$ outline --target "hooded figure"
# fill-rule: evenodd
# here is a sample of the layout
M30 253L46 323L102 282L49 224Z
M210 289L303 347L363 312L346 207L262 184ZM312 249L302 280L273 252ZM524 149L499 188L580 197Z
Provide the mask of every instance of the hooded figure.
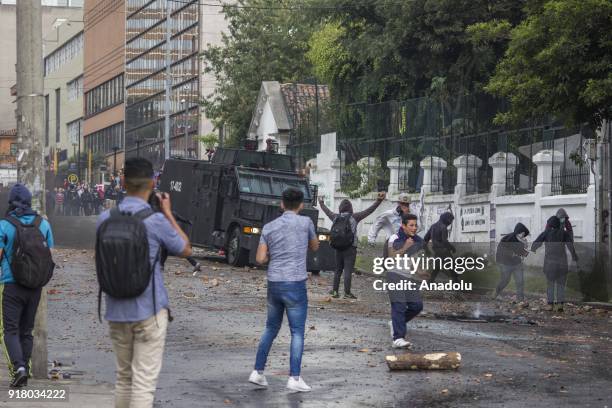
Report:
M503 237L498 245L496 253L496 261L499 267L501 274L500 280L496 288L494 298L497 298L510 281L511 277L514 276L517 296L517 300L522 301L524 298L524 274L522 266L522 259L529 254L526 249L527 245L525 238L529 235L529 230L520 222L516 224L513 232Z
M563 208L559 208L561 209L558 209L555 215L559 220L562 228L563 229L569 233L572 241L573 243L573 229L567 213Z
M536 239L533 243L531 249L534 253L543 244L545 244L545 254L543 270L548 282L547 295L549 306L559 302L561 311L564 300L564 294L566 278L568 271L568 265L566 252L566 248L570 251L573 260L577 263L577 256L570 233L562 228L560 219L556 216L552 216L547 221L547 227ZM556 288L557 294L556 300L554 294Z
M446 212L440 215L439 220L430 227L424 238L424 246L430 241L432 242L432 247L435 257L441 258L443 259L451 256L456 251L454 246L448 241L448 226L452 224L454 220L454 215L450 212ZM435 282L437 275L442 269L437 268L432 270L429 282ZM455 283L459 278L456 272L452 271L447 271L450 275Z
M446 212L440 215L439 220L430 227L424 238L426 244L430 241L432 241L432 247L437 256L442 256L439 253L446 256L455 251L454 247L448 240L448 227L454 222L454 215L450 212Z
M351 292L351 288L352 274L356 259L356 250L358 242L357 229L358 223L372 213L381 204L385 197L385 193L379 193L377 200L369 207L363 211L354 213L352 204L348 199L344 199L340 202L339 209L339 213L334 213L326 206L320 197L319 204L321 208L333 223L339 216L348 216L353 236L353 243L349 248L342 250L336 250L336 269L334 279L333 287L329 294L336 298L340 296L338 294L341 274L344 272L344 284L345 298L353 299L357 298Z

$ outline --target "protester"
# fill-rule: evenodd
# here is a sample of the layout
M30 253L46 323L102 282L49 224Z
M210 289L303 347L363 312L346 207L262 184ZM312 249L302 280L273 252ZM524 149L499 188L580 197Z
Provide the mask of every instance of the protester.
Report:
M424 238L424 242L426 246L431 240L433 252L435 257L443 259L450 257L456 251L454 246L448 241L449 232L448 231L448 227L452 224L454 217L451 212L446 212L440 215L439 220L430 227ZM440 268L435 268L431 274L430 282L434 282L439 272L444 269ZM458 281L458 275L453 271L447 271L454 282Z
M0 221L0 251L1 263L0 286L0 304L2 320L0 327L0 334L8 361L10 387L19 387L26 386L30 370L30 362L33 346L32 332L34 325L37 308L40 300L42 287L47 282L53 271L53 264L50 250L54 244L50 224L31 208L32 193L22 184L18 183L11 188L9 195L9 206L5 218ZM32 285L32 278L44 277L42 285ZM33 225L37 228L27 228L22 225ZM20 249L17 256L15 249Z
M385 240L397 232L401 224L401 215L410 213L410 202L409 195L405 193L401 193L398 197L397 204L395 208L385 211L378 216L368 232L368 244L374 244L378 235L382 229L384 230L385 236Z
M569 217L566 211L562 208L561 208L556 212L556 216L559 220L561 225L561 228L568 232L570 238L572 242L574 241L574 237L573 228L569 219Z
M344 198L339 205L339 213L333 213L324 203L322 198L319 199L320 207L331 220L332 224L330 245L336 250L336 268L334 278L333 287L330 293L334 298L339 298L339 292L340 278L344 272L344 298L349 299L356 299L356 297L351 291L352 274L354 269L356 259L358 239L357 234L357 227L358 223L374 212L382 202L387 194L380 192L375 202L365 210L357 213L353 212L352 202Z
M115 397L115 407L152 407L158 375L161 369L167 326L170 318L168 295L164 285L160 252L166 250L169 254L186 257L191 255L191 246L187 237L178 225L172 213L169 195L164 194L159 196L161 212L153 212L147 201L153 190L153 166L148 160L141 158L131 158L125 161L125 181L127 189L127 196L117 209L107 210L100 215L98 221L98 241L106 243L115 250L110 250L101 243L96 249L96 266L99 282L101 275L111 279L120 290L126 290L124 276L128 273L135 275L137 270L150 272L145 282L146 290L135 297L121 298L106 293L106 307L105 318L109 323L110 333L117 366ZM133 240L112 242L111 226L139 222L144 223L146 240L144 247L144 260L129 250L141 246L143 242L135 236ZM113 257L121 258L120 263L107 269L103 265L113 265Z
M423 304L422 297L418 288L420 284L419 280L420 276L416 273L411 273L411 270L394 268L387 271L387 281L390 283L399 283L403 281L414 282L415 289L393 290L389 290L390 301L391 305L391 329L393 340L393 347L397 348L412 347L411 343L405 339L407 330L407 323L419 314L423 308ZM423 239L416 234L418 228L416 215L410 214L402 214L400 226L397 232L388 239L388 254L392 259L398 255L412 257L418 252L422 250L424 245Z
M290 368L287 388L293 391L306 392L312 390L301 377L301 363L304 345L304 335L308 304L306 283L307 279L306 260L308 250L318 251L319 243L312 220L305 216L298 215L303 208L303 191L290 188L282 193L281 209L284 211L282 216L265 225L263 228L255 260L260 264L268 263L267 276L267 318L266 327L259 344L254 369L249 378L249 382L262 386L268 386L264 371L270 349L280 329L285 311L291 331L290 360Z
M543 271L547 279L547 311L554 311L563 312L563 306L565 299L565 287L568 270L568 265L566 251L566 246L569 251L574 262L578 261L571 234L562 228L560 219L556 216L553 216L548 219L546 228L536 239L532 245L531 250L535 253L543 243L545 246L545 253Z
M496 253L496 263L499 265L501 274L500 280L496 288L494 298L497 298L508 284L513 276L515 281L517 298L518 301L524 301L524 287L523 258L528 255L526 238L529 234L529 230L520 222L516 224L513 232L503 237L498 245Z

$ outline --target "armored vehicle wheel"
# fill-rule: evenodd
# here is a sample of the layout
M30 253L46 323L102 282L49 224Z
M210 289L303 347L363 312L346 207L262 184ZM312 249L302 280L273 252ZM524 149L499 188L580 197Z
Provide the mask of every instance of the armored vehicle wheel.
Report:
M249 250L244 249L240 246L242 234L241 233L239 227L235 227L232 231L229 238L228 243L226 250L226 257L228 264L233 266L240 267L244 266L248 263L249 255Z

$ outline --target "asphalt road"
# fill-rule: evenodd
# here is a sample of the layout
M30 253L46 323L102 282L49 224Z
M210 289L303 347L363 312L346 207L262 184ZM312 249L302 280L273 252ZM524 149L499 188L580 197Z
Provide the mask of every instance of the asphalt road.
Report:
M165 278L175 319L169 327L163 366L156 395L156 407L208 407L231 406L260 407L612 407L612 342L610 328L612 313L571 307L564 315L552 315L541 310L540 299L531 299L530 307L522 308L507 301L492 303L472 295L461 300L430 296L426 299L425 312L411 323L409 337L417 352L456 351L462 353L462 367L457 371L390 372L383 359L393 352L387 322L389 318L387 296L372 290L372 277L356 276L353 280L358 301L331 300L327 295L331 277L326 274L309 280L309 311L302 376L314 388L309 394L291 394L285 387L288 369L289 333L285 323L273 347L266 372L271 387L262 391L246 381L254 363L257 344L265 323L265 270L237 269L212 261L203 261L204 271L194 278L188 264L181 259L169 258ZM92 250L60 249L56 258L59 267L49 289L49 358L63 364L63 370L84 384L110 383L114 382L114 360L106 324L97 321L97 289ZM506 316L510 322L478 323L452 320L453 316Z

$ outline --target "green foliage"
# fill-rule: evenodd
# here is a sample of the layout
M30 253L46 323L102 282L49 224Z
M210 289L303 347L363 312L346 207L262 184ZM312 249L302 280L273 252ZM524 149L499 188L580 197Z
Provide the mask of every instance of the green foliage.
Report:
M225 145L241 145L246 137L262 81L276 80L282 83L297 80L311 76L310 65L305 57L312 29L312 25L305 15L293 9L283 9L279 7L298 4L293 0L239 0L234 3L240 7L224 6L223 11L228 22L228 33L222 35L221 45L208 47L203 53L204 71L214 76L217 86L213 93L205 96L203 104L207 117L212 118L217 127L224 126L227 136Z
M218 144L219 140L219 138L217 134L212 132L205 135L199 136L196 139L203 144L207 148L213 148Z
M346 165L343 176L340 189L341 192L348 195L352 199L364 196L377 189L377 183L379 179L389 181L389 173L388 169L383 169L380 165L378 159L376 165L372 167L368 167L367 164L361 163L354 163Z
M312 64L314 74L324 83L334 83L334 81L345 76L350 71L349 58L349 53L343 46L340 40L346 31L336 23L326 23L318 30L313 33L309 41L309 50L306 55L308 61Z
M598 128L604 119L612 118L612 29L612 3L608 0L549 0L534 2L527 9L527 18L511 31L511 40L507 51L486 88L490 92L509 99L511 103L510 110L495 117L498 123L517 123L538 115L553 114L571 124L587 122Z

